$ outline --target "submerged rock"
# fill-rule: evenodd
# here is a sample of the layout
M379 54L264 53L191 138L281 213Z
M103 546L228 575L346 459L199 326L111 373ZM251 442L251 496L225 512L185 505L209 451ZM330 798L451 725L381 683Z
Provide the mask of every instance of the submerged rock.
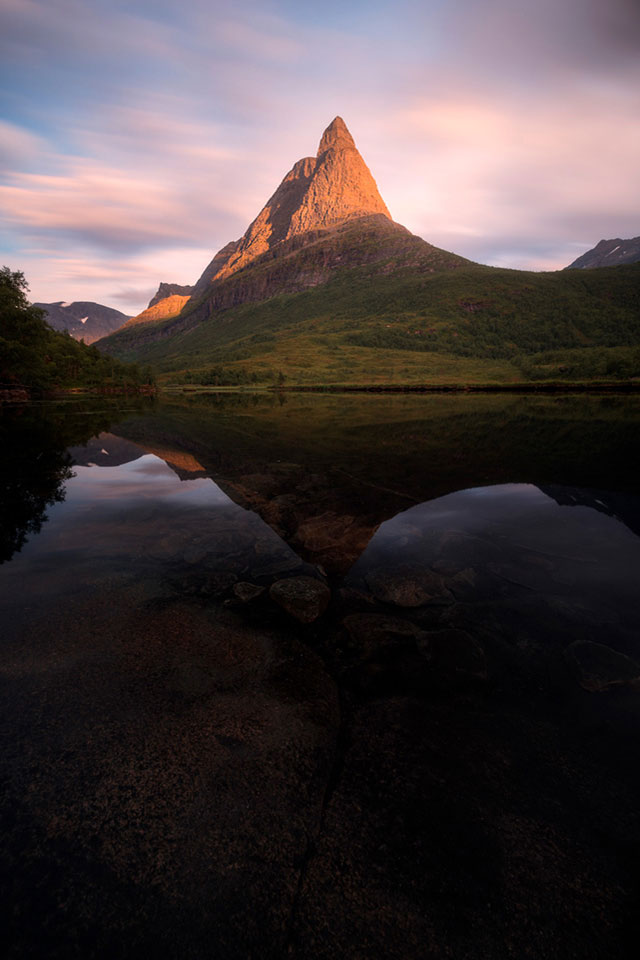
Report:
M627 685L640 686L640 666L630 658L605 645L589 641L575 641L565 651L565 656L575 676L582 687L591 692L602 692L614 686Z
M185 662L176 667L169 683L169 689L181 695L188 700L193 700L210 694L216 687L215 679L209 672L198 665L190 662Z
M280 574L293 572L303 566L303 561L294 555L287 556L267 556L263 558L259 558L257 562L252 565L249 574L254 577L265 577L276 576Z
M242 603L248 603L256 599L260 596L265 593L266 587L247 582L238 582L233 587L234 598Z
M329 588L322 582L311 577L299 576L277 581L272 585L269 592L272 599L288 613L300 622L309 623L317 619L327 608L331 594Z
M380 648L389 645L400 646L404 645L421 646L427 647L428 643L428 636L426 632L414 624L404 620L382 614L354 613L345 617L343 623L352 644L363 651Z
M373 571L366 576L366 582L374 595L383 602L403 607L416 607L428 604L453 603L453 597L445 585L441 577L428 568L413 567L405 566L391 571L383 569Z
M204 578L200 592L206 596L219 597L226 593L235 582L237 578L236 575L229 571L225 572L220 572L207 574Z
M221 572L217 573L191 573L185 577L167 579L166 584L170 591L179 595L193 596L198 595L208 598L218 598L224 595L233 585L237 579L236 575L231 572Z
M451 628L431 632L428 637L438 666L444 670L480 678L485 678L487 674L485 652L479 641L466 631L460 629Z
M342 623L346 636L346 643L342 649L343 679L346 684L364 696L385 697L403 696L408 693L421 696L426 688L431 668L431 653L428 633L415 624L402 619L382 614L357 613L346 616Z
M458 572L449 579L448 586L454 596L458 601L463 600L470 600L475 598L477 591L477 582L478 578L476 570L471 567L466 567Z
M207 550L199 545L191 545L183 552L183 559L185 563L192 565L201 563L207 557Z

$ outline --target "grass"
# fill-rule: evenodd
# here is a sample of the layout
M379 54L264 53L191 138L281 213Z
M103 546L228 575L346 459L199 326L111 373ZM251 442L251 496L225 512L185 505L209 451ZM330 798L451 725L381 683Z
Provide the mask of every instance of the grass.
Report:
M249 381L254 374L258 384L276 382L281 372L286 383L302 385L337 385L345 383L372 385L393 383L420 384L427 381L435 385L456 382L462 378L502 383L517 380L519 376L517 369L508 362L498 360L480 361L439 353L421 354L400 350L382 351L363 347L345 346L338 352L325 345L316 344L310 336L280 338L276 348L264 354L256 353L251 357L226 364L225 369L246 371ZM160 374L160 382L179 382L191 370L180 369ZM200 373L206 375L207 370L205 366Z
M485 267L466 267L433 275L407 268L372 276L366 266L337 271L330 281L303 292L279 296L257 303L247 303L222 311L190 329L170 335L172 321L156 324L136 338L134 330L113 340L111 349L119 358L152 364L162 382L267 383L284 376L286 383L303 385L378 384L512 383L527 380L627 379L640 376L640 264L595 270L534 273Z

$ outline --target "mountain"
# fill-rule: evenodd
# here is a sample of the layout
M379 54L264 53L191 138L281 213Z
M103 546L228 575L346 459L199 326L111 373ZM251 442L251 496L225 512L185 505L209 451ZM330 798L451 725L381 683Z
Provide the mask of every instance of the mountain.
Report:
M582 269L611 266L640 262L640 237L624 240L619 238L608 240L602 240L593 248L578 258L564 269Z
M316 156L298 160L240 240L229 243L216 254L197 282L183 314L191 315L190 326L219 312L242 303L262 301L278 294L296 292L325 283L337 270L365 264L378 264L371 272L388 272L402 266L431 271L459 267L469 261L434 247L393 222L375 182L342 118L336 117L323 133Z
M33 305L46 311L46 322L56 331L67 331L76 340L83 340L89 344L112 333L121 327L129 320L128 316L116 310L97 303L80 301L70 303L61 301L53 303L37 303Z
M147 308L139 314L128 321L130 325L166 319L177 315L188 301L194 288L190 285L172 284L161 282L157 291L150 301Z
M309 240L314 232L328 229L349 220L379 214L391 221L389 212L379 193L375 182L342 118L336 117L323 134L316 157L305 157L297 162L239 241L229 244L215 256L196 284L193 295L197 299L206 293L210 284L236 272L270 251L282 252L278 246L294 237L306 236Z
M343 120L337 117L323 133L316 156L298 160L242 237L227 244L211 259L184 306L163 300L134 321L100 343L100 349L122 359L146 362L174 383L229 384L286 381L291 384L353 385L518 382L526 380L623 379L640 376L640 266L632 264L591 272L564 271L535 273L482 266L436 247L394 222Z
M296 293L327 283L336 273L364 266L370 276L389 274L401 269L427 274L468 265L469 261L431 245L392 220L384 201L342 118L336 117L322 136L316 156L298 160L240 240L230 242L217 253L198 280L190 298L178 317L160 326L146 324L143 330L126 329L123 333L101 344L101 348L113 353L132 352L137 346L184 332L239 304L258 303L277 295ZM158 319L145 312L135 321Z

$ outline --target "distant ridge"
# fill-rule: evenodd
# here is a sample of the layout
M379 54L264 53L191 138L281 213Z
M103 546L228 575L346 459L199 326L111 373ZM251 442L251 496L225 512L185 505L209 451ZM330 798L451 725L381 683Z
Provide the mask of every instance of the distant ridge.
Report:
M640 262L640 237L624 240L619 238L607 240L603 239L593 248L573 261L566 269L584 269L619 265Z
M73 302L58 301L53 303L46 303L38 302L33 305L44 310L46 322L56 331L67 331L75 340L83 340L88 344L108 335L122 327L129 320L129 316L119 311L94 302L77 301Z

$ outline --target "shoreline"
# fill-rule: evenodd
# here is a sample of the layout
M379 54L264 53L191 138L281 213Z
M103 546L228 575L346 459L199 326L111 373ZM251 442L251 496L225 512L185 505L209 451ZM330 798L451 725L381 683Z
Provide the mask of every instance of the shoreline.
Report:
M34 396L24 387L0 390L0 405L28 403L36 401L51 401L91 397L145 396L158 398L164 396L192 396L216 394L255 394L260 393L274 395L287 393L332 394L438 394L446 393L521 394L631 394L640 393L640 380L615 382L610 381L574 382L522 382L502 384L380 384L282 385L257 386L239 385L221 385L217 386L201 385L143 386L135 388L70 388L63 390L50 391L43 395Z
M73 398L78 398L102 396L157 396L158 390L155 386L147 385L141 385L137 387L128 387L124 386L118 387L111 386L86 388L78 387L45 391L32 391L29 387L21 385L0 387L0 404L16 404L43 401L52 401Z
M210 393L404 393L626 393L640 393L640 380L636 381L532 382L522 382L499 384L360 384L298 385L242 386L174 385L158 388L159 394L177 394L182 395Z

